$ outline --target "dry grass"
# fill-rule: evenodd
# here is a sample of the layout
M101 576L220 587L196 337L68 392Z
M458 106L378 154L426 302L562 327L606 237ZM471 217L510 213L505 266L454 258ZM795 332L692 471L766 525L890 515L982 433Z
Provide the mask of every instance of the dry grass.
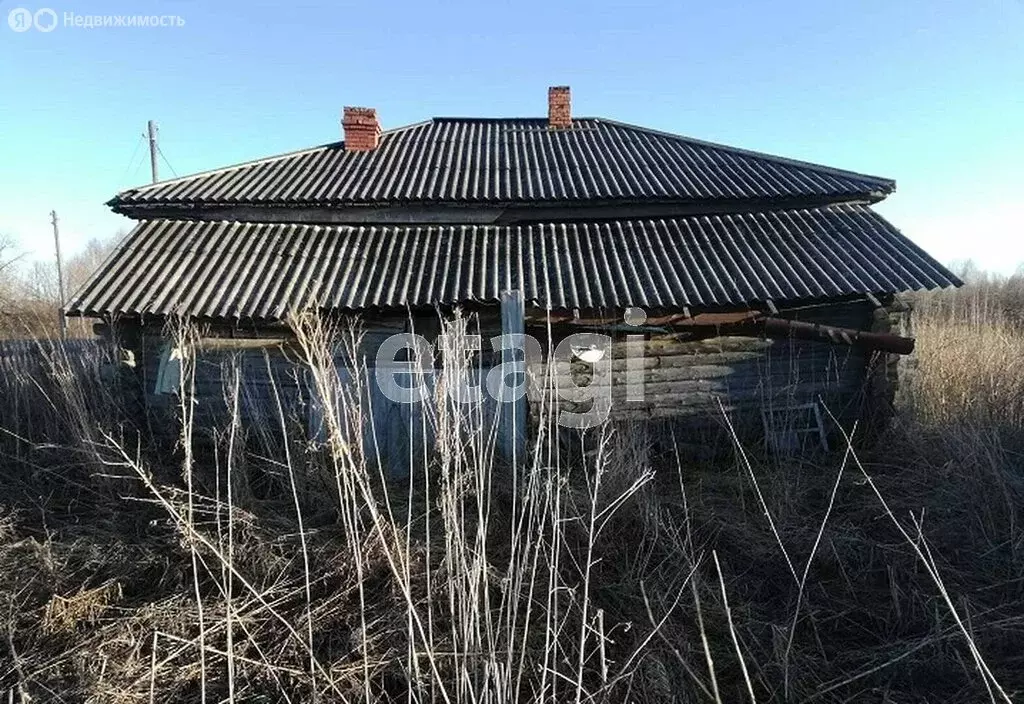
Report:
M916 366L904 387L904 401L921 425L950 429L965 423L974 432L997 428L1012 430L1024 428L1024 326L1018 317L1007 315L1003 308L1006 304L987 286L955 293L942 293L917 299L913 328L919 343Z
M1024 540L1020 467L1024 341L1001 306L980 307L977 292L916 300L919 354L901 392L898 421L875 447L847 447L817 463L781 462L745 450L724 466L693 465L634 427L591 431L586 452L569 452L545 421L536 450L518 473L494 461L494 429L463 407L442 404L435 416L416 420L433 428L438 450L430 463L411 462L408 481L387 482L378 469L385 448L364 449L350 438L370 418L358 389L338 387L331 346L355 341L308 318L294 322L317 397L321 398L326 434L309 443L281 404L276 423L248 428L238 408L245 381L236 368L224 375L228 415L213 443L202 440L188 422L174 451L145 438L98 377L101 359L87 360L75 372L52 351L47 366L3 374L0 384L10 403L0 414L0 610L0 690L11 702L280 701L529 702L1008 701L1024 692Z

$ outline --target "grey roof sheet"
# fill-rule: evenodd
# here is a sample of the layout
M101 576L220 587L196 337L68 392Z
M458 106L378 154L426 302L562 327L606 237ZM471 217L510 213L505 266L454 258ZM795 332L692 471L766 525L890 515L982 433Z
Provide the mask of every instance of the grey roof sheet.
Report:
M559 223L500 226L365 227L160 220L142 221L67 306L69 314L183 314L210 318L282 319L288 312L306 308L349 309L443 304L496 300L504 289L522 289L528 302L550 308L645 306L651 308L710 308L736 306L767 299L779 301L934 288L960 284L949 272L867 206L845 205L815 209L593 223Z
M376 151L347 153L342 142L127 190L117 195L109 204L122 210L141 205L291 204L496 203L683 201L715 199L754 199L883 197L895 188L894 181L700 141L599 118L579 118L567 129L549 129L545 119L497 119L439 118L383 133Z

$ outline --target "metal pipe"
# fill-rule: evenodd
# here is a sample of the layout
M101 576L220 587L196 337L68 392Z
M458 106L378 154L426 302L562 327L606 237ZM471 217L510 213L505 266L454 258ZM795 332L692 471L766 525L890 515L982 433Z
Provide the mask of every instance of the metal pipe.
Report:
M871 332L778 318L766 317L758 319L751 324L744 324L721 329L724 334L762 334L768 337L790 337L800 339L822 341L903 355L912 354L916 340L888 333Z

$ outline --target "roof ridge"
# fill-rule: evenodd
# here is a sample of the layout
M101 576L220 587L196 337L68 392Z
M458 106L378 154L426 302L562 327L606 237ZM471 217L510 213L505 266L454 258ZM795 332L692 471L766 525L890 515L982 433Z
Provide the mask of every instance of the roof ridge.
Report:
M892 189L895 189L895 179L833 167L813 162L781 156L765 152L691 137L677 133L656 129L608 118L590 118L601 122L642 132L675 139L702 146L719 149L768 160L786 165L812 169L835 175L872 180L890 184Z
M548 118L541 116L508 116L504 117L488 116L469 116L443 115L430 118L430 122L452 122L457 121L490 122L539 121L546 122ZM577 119L588 119L586 118L574 118Z
M458 121L477 122L540 122L547 123L549 118L545 116L468 116L445 115L431 117L430 122L454 122ZM592 116L573 116L573 122L594 121L601 121L603 118Z

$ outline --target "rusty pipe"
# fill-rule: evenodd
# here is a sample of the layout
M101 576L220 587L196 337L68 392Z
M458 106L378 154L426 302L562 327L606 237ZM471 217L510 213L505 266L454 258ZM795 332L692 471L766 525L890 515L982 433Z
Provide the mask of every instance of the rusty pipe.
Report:
M887 333L871 332L772 317L764 317L748 323L722 328L722 334L741 335L753 334L776 338L791 338L819 341L852 346L869 350L874 350L903 355L911 354L915 346L915 339Z

